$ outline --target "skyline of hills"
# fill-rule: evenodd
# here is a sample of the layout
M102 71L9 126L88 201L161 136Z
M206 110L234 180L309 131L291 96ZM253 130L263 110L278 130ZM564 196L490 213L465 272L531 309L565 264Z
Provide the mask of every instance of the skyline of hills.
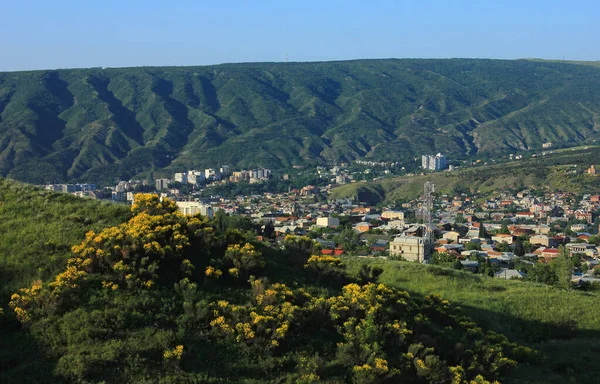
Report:
M183 169L220 166L282 168L297 164L309 165L362 159L408 161L424 153L442 152L455 159L477 156L496 156L519 150L540 149L544 142L552 142L557 146L570 146L598 139L600 104L600 69L593 62L588 64L522 60L456 59L378 59L347 61L303 63L249 63L194 67L94 68L0 73L0 175L30 182L85 181L103 183L135 177L167 176Z

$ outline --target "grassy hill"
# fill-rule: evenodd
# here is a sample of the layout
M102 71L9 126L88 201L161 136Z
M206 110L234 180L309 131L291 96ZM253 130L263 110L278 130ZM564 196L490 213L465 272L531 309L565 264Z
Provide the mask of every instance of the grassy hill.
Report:
M71 255L71 247L79 242L89 230L100 230L127 220L131 215L127 206L99 202L42 190L10 180L0 179L0 312L7 312L11 310L6 306L11 296L21 288L29 286L36 280L45 281L53 278L65 268L67 260ZM39 347L31 336L0 316L0 383L53 381L42 377L51 373L53 368L52 363L47 358L44 348ZM4 376L4 372L11 372L8 376Z
M596 308L600 296L597 292L593 293L566 291L544 285L518 281L506 281L460 271L405 262L374 260L346 260L350 270L357 272L363 264L382 267L385 271L381 277L382 282L417 295L438 294L459 305L476 321L488 328L506 335L511 339L540 351L545 356L543 363L521 366L506 378L506 382L519 382L562 383L566 382L595 383L600 374L600 369L590 363L598 352L600 343L600 320L596 314Z
M5 180L0 184L2 231L0 298L0 381L4 383L198 382L209 383L346 383L433 383L495 380L524 383L594 382L599 370L592 362L600 336L600 324L595 313L598 294L566 291L524 282L501 281L464 272L402 262L350 258L310 257L318 251L309 238L289 237L283 249L254 241L256 228L248 220L219 214L212 222L200 216L184 217L176 213L174 204L148 195L139 197L130 213L120 206L103 204L40 190ZM380 266L384 274L373 273Z
M406 161L424 153L442 152L455 159L477 154L502 154L519 149L541 148L542 143L550 141L563 147L598 139L600 103L600 67L586 64L521 60L512 61L468 59L436 60L394 60L390 59L308 63L256 63L195 67L166 67L82 69L0 73L0 174L35 183L72 180L112 183L114 179L153 175L162 176L191 167L230 165L236 167L264 166L272 168L366 158L380 160Z
M525 188L544 189L550 191L565 191L577 193L600 193L600 178L582 173L591 165L600 163L599 147L594 145L558 150L549 155L494 165L483 165L450 172L438 172L420 175L399 177L368 182L358 182L340 186L332 190L331 198L354 198L375 204L381 201L394 201L400 199L409 199L417 197L422 194L424 182L429 181L435 183L437 192L450 194L465 191L484 194L491 194L508 189L520 190Z
M37 279L45 280L55 275L64 268L66 261L71 254L71 247L81 241L85 233L91 230L97 230L120 223L128 218L130 214L128 206L109 203L99 203L95 201L33 188L27 185L0 178L0 276L2 276L0 287L0 302L5 303L18 288L25 286Z

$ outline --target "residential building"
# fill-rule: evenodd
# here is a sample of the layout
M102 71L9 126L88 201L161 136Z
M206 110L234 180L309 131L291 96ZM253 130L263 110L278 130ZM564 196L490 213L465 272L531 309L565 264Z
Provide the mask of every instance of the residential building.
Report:
M447 165L445 156L440 153L434 155L422 155L422 169L434 170L434 171L438 170L445 169Z
M512 269L502 268L500 271L496 272L494 276L497 278L506 279L508 280L513 279L521 279L525 276L524 275L523 273L517 270Z
M176 203L181 213L185 215L191 215L200 214L207 217L212 218L214 214L213 208L209 205L206 205L199 202L191 201L178 201Z
M396 236L391 243L390 241L390 248L389 252L391 257L401 257L409 261L416 261L421 263L424 262L424 247L423 238L419 237L411 236L403 236Z
M508 244L510 245L512 244L514 239L512 235L508 234L499 234L491 237L492 241L496 242L497 243L503 242Z
M597 173L597 172L594 165L592 165L587 169L586 173L590 175L596 175Z
M405 217L404 212L400 211L396 211L390 210L391 211L386 211L382 212L381 217L381 218L389 220L400 220L404 221Z
M339 218L329 217L321 217L316 219L316 226L321 227L335 228L339 226L340 224Z
M157 191L159 191L164 190L168 188L168 186L172 181L171 179L163 178L161 179L156 179L155 182L155 187Z
M174 176L174 180L175 182L179 182L183 184L187 184L188 181L187 176L187 172L183 172L181 173L175 173Z

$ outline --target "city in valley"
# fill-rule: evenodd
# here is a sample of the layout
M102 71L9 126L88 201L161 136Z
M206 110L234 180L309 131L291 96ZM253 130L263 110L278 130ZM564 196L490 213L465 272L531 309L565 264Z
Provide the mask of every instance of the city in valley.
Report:
M338 186L366 179L375 180L394 176L394 170L406 173L406 168L399 163L357 160L351 168L347 164L309 169L297 166L294 170L314 175L319 181L318 185L306 185L279 193L269 192L248 195L222 196L211 192L214 187L236 184L258 185L273 178L273 171L262 168L234 171L228 166L174 173L172 178L158 178L152 182L145 180L122 181L110 188L99 189L93 184L55 184L43 186L49 190L69 193L82 197L108 199L118 203L133 203L137 192L152 192L175 201L183 215L200 215L212 218L219 215L234 215L250 218L257 227L257 240L281 247L287 235L306 236L319 243L322 255L370 257L443 265L503 279L525 279L552 284L554 278L540 272L560 256L559 246L564 246L564 252L577 259L571 278L572 284L587 285L600 282L600 242L598 216L600 209L600 195L529 189L499 191L493 194L464 193L446 194L436 193L434 183L428 192L427 182L420 196L391 203L368 204L356 198L331 198L331 191ZM449 172L455 169L442 154L421 156L420 172ZM597 174L592 164L584 173L593 178ZM509 155L505 161L519 161L524 155ZM290 173L277 175L282 180L290 180Z

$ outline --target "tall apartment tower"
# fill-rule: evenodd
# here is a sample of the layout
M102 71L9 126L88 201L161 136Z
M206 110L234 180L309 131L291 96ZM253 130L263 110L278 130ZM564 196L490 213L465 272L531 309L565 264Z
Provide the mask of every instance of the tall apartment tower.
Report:
M447 165L445 156L440 153L434 155L422 155L422 168L430 170L438 170L445 169Z

